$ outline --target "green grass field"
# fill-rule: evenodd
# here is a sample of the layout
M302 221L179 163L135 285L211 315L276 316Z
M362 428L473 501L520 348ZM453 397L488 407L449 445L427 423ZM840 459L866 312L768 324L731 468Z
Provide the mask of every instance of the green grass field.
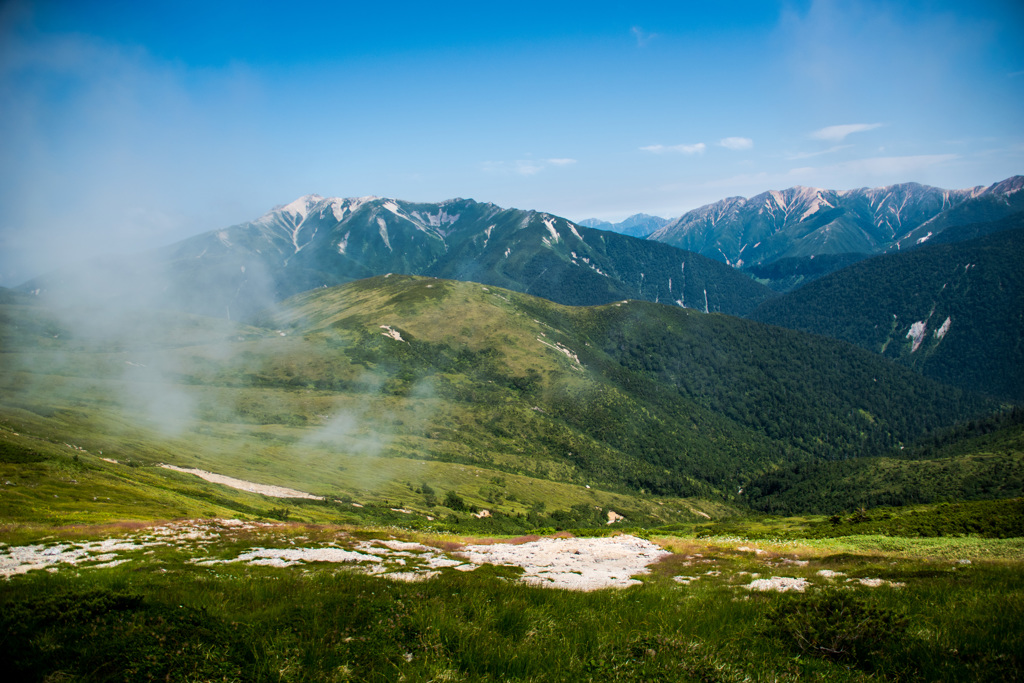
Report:
M9 680L172 681L386 681L553 681L992 680L1018 680L1024 660L1022 567L1024 540L926 539L927 543L877 537L756 542L734 537L654 537L673 554L655 565L639 586L582 593L518 584L518 569L486 566L469 573L449 570L421 583L404 583L318 562L282 568L227 564L200 566L188 561L198 555L230 556L246 548L313 546L373 537L417 540L452 549L470 538L406 532L393 528L350 528L285 524L220 539L211 549L184 542L124 555L131 561L114 568L64 567L54 572L36 570L0 583L0 629ZM138 535L146 528L80 527L51 534L45 545ZM811 585L802 593L757 592L746 588L755 575L803 578ZM877 588L860 584L860 578L882 583ZM672 577L690 576L686 585Z

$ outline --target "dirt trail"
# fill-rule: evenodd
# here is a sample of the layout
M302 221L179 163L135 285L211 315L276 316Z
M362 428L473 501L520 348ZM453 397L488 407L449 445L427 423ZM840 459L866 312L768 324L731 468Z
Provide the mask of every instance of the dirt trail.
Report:
M195 475L207 481L227 486L236 489L278 498L298 498L318 500L323 500L324 498L300 491L284 487L260 484L218 474L195 468L185 468L167 464L161 464L160 467L183 473Z

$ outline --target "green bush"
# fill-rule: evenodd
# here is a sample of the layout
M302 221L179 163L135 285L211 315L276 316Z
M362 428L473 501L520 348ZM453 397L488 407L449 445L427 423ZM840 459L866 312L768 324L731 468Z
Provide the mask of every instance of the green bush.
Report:
M455 511L466 511L468 507L464 499L459 494L454 491L448 491L444 499L444 506Z
M818 593L785 598L769 607L764 633L780 639L798 651L828 659L868 666L876 655L905 637L909 621L907 617L891 609L872 605L850 590L828 589Z

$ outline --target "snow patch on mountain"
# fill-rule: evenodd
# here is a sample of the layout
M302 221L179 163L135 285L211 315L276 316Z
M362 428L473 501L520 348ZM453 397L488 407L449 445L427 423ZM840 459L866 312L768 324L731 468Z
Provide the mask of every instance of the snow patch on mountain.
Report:
M926 321L918 321L913 323L905 338L912 339L913 341L911 352L916 352L923 341L927 330L927 325Z
M390 244L388 232L386 222L379 216L375 219L379 227L379 233L385 245L389 251L393 251L393 250Z
M303 196L282 207L280 212L293 214L299 218L300 222L305 220L308 216L309 211L312 206L324 199L318 195L313 194Z
M437 214L426 213L424 216L417 211L410 212L410 216L422 223L431 227L440 227L445 225L449 225L457 221L461 215L460 213L448 214L445 207L441 207Z
M385 209L389 211L397 216L402 218L406 218L406 217L398 205L394 200L386 200L381 206Z
M345 200L334 198L331 201L329 206L336 221L340 222L344 219L345 213L349 208Z
M550 247L552 243L558 243L560 240L560 236L554 225L554 218L547 216L542 219L542 221L551 235L552 242L548 243L545 237L545 241Z
M816 213L823 208L835 208L825 198L821 196L821 190L813 188L799 188L804 191L801 193L800 198L808 202L809 204L800 217L799 221L804 221Z

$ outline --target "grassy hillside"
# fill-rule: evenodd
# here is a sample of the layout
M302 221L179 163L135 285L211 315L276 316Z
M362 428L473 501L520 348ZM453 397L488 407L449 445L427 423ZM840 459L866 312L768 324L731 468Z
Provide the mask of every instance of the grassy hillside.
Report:
M723 316L634 301L582 309L477 284L392 275L300 294L254 327L182 314L55 310L15 304L2 307L0 417L5 456L0 457L0 474L14 483L0 494L0 505L9 518L99 522L132 513L144 518L224 514L321 520L391 520L414 525L470 524L493 530L605 525L611 511L636 524L655 525L695 519L701 514L726 515L744 500L736 494L752 479L792 463L865 455L905 443L930 430L992 409L990 404L923 378L847 345ZM279 485L321 496L325 501L277 500L233 490L153 466L159 463L198 468L256 483Z
M784 473L861 462L875 492L919 489L932 462L968 473L985 460L993 495L1014 495L1022 457L1019 413L945 426L994 406L846 344L726 316L640 302L574 309L495 287L393 275L301 294L249 327L218 320L156 312L52 310L18 297L0 306L0 564L0 634L12 680L496 681L1013 680L1021 669L1021 503L1019 499L784 517L750 516L750 509L817 508L824 479L796 478L774 499L753 489ZM468 546L504 539L525 546L560 528L599 541L625 527L651 540L663 556L629 588L578 592L526 585L524 565L461 566ZM324 499L269 497L160 467L161 462L309 492ZM243 555L367 552L374 545L381 565L348 561L241 562ZM903 480L875 466L885 460L915 471ZM905 458L837 458L900 448ZM77 563L24 565L66 553L81 556ZM424 572L422 550L451 560ZM962 476L944 491L966 491L969 476ZM784 581L804 592L761 590ZM859 490L853 476L833 487Z

